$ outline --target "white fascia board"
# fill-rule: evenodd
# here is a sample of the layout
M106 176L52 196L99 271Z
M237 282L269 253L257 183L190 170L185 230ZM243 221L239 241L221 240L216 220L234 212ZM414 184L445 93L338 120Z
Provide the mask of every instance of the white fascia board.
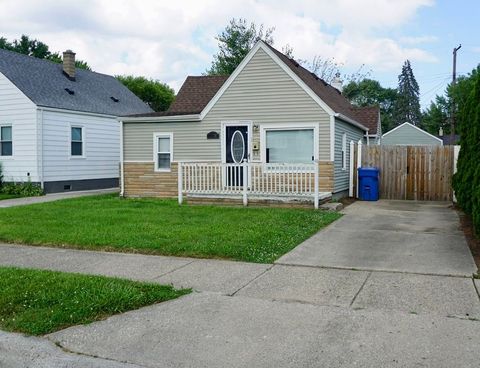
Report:
M359 128L367 132L368 132L369 128L366 127L360 123L340 113L335 113L334 116Z
M42 106L38 105L36 110L55 112L70 114L78 115L91 116L108 118L112 118L117 119L117 116L113 115L96 113L80 111L63 109L47 107Z
M191 122L197 122L201 120L199 113L193 115L181 115L163 116L141 117L118 117L117 121L118 120L124 122L152 122L150 123L159 122L176 122L180 121Z
M217 92L214 96L204 108L200 114L201 121L208 113L213 107L223 94L241 72L252 58L258 50L258 49L262 47L262 41L258 41L234 71ZM265 49L265 47L262 48Z
M412 127L416 129L422 133L431 137L443 143L443 141L439 138L435 136L416 126L410 123L406 122L385 133L383 136L384 137L402 127L406 125Z
M207 105L201 113L201 119L203 119L231 84L241 72L260 48L271 57L274 62L281 68L325 111L332 116L335 112L312 91L289 67L266 45L262 41L258 41L256 44L239 65Z

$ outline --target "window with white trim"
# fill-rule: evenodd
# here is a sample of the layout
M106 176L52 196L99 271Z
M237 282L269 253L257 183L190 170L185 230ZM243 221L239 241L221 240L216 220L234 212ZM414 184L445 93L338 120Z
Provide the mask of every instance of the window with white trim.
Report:
M265 135L266 163L311 163L314 159L314 129L273 129L265 131Z
M347 137L346 133L343 133L342 136L342 170L346 170L347 162L346 163L347 151Z
M6 126L1 126L0 129L0 156L12 156L13 154L13 146L12 131L12 127L13 126L10 125Z
M83 157L84 155L84 132L82 127L76 127L72 126L71 129L71 156L74 157Z
M155 134L155 169L158 171L170 171L171 167L172 155L172 133L166 133L164 134Z

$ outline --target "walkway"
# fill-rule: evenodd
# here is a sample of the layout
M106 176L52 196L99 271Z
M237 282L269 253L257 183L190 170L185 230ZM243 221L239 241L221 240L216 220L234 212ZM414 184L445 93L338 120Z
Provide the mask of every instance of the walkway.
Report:
M4 208L11 207L27 205L38 203L42 203L55 201L63 199L74 198L86 196L114 193L118 192L120 190L117 188L113 188L109 189L104 189L84 191L66 192L60 193L56 193L48 194L43 196L27 197L18 198L2 200L0 202L0 208Z

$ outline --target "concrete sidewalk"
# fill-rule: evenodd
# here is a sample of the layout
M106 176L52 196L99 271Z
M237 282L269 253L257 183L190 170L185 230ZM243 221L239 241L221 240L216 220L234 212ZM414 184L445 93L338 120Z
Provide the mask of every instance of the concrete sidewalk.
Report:
M198 291L178 299L118 315L84 326L75 326L47 336L50 341L0 332L0 367L17 367L19 363L31 367L103 367L107 368L162 367L308 367L321 365L331 367L402 367L421 366L450 367L454 366L477 367L480 360L478 337L480 333L480 302L472 278L362 271L294 266L253 264L240 262L140 255L25 246L0 244L0 264L113 276L193 288Z
M55 201L64 199L81 197L97 195L120 192L118 188L112 188L110 189L105 189L84 191L80 191L59 193L48 194L43 196L29 197L16 198L12 199L0 200L0 208L4 208L27 205L38 203L42 203Z

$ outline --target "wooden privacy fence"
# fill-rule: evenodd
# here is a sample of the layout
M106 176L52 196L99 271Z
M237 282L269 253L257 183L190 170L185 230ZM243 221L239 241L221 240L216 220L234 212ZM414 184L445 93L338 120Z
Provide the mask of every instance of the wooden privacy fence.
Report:
M375 145L371 146L362 146L361 151L361 167L378 167L380 171L380 197L384 199L398 199L450 201L453 197L452 178L454 171L454 146L394 146Z

